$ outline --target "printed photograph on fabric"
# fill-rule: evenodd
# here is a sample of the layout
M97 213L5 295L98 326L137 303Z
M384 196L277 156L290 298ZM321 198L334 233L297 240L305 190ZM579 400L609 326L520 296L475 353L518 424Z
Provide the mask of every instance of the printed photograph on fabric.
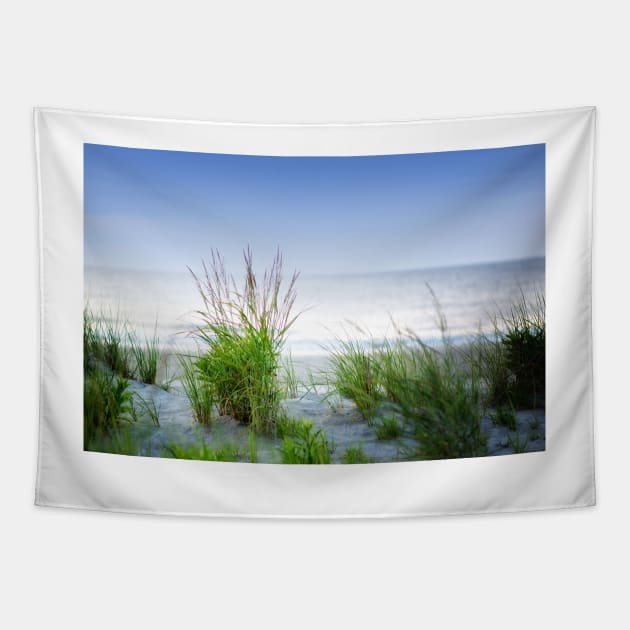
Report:
M120 455L266 464L361 464L512 455L545 450L545 145L394 155L298 157L197 153L84 144L84 450Z

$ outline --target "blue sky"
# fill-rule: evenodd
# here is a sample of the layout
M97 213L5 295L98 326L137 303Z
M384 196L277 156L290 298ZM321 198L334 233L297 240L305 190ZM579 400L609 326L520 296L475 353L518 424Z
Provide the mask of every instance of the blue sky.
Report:
M137 149L85 144L84 153L85 265L139 269L186 271L187 264L196 268L202 258L208 258L211 248L219 248L230 265L240 265L242 249L250 244L258 264L268 263L279 246L287 267L300 269L303 273L370 272L477 263L544 256L545 232L545 148L543 144L493 149L434 153L356 157L285 157L212 154Z

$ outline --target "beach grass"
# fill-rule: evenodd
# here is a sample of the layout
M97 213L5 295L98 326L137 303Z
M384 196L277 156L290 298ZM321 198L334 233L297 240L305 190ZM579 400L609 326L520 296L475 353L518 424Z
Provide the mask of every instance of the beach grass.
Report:
M193 415L196 421L202 424L209 425L212 423L214 406L213 389L208 382L204 373L199 368L197 364L197 358L187 355L178 355L179 363L181 367L181 374L180 381L185 394L190 404Z
M376 366L376 370L379 386L384 398L396 405L400 402L397 397L400 391L399 384L401 380L412 377L417 371L417 366L415 365L416 353L410 352L405 341L404 335L398 330L398 337L393 339L385 339L374 353L373 360Z
M500 311L492 316L493 330L489 333L479 333L465 351L467 358L473 369L479 373L483 388L483 399L485 406L494 408L511 407L518 410L545 407L545 298L543 292L537 292L533 298L528 300L522 291L519 296L505 312Z
M249 459L250 463L258 463L258 455L256 435L251 429L248 433L248 445Z
M147 384L156 384L159 363L160 361L160 351L159 338L157 334L157 322L156 322L152 336L146 338L144 342L141 342L134 331L127 329L127 339L130 352L135 362L134 375L141 381Z
M340 459L343 464L360 464L373 463L374 460L365 453L362 444L357 445L348 447Z
M398 337L367 348L357 341L349 340L340 342L341 349L332 353L335 389L341 395L352 400L369 424L376 424L377 437L385 439L403 434L403 427L395 422L398 415L410 429L417 443L411 455L414 459L439 459L482 456L487 452L486 437L481 428L482 413L479 372L465 358L449 337L446 319L432 291L436 307L437 321L442 334L442 341L439 347L430 347L410 330L402 330L397 327ZM396 413L388 419L374 420L375 411L385 401Z
M100 342L98 332L98 325L92 312L87 305L83 312L83 352L84 370L88 371L96 368L100 353Z
M479 379L476 373L471 373L463 366L455 348L448 344L439 350L427 346L417 339L414 347L409 350L415 355L414 360L418 370L410 377L406 374L399 382L392 381L392 386L396 388L399 411L407 423L411 425L416 442L415 457L422 459L441 459L482 456L486 454L486 437L481 429L482 412L479 389Z
M283 357L281 366L282 374L283 394L285 398L294 399L298 397L300 384L299 381L291 353L289 353L284 357Z
M379 440L386 440L397 439L403 435L404 429L400 420L394 415L389 415L376 422L374 426L375 434Z
M165 447L162 456L213 461L259 461L257 438L262 434L273 438L273 450L262 449L260 457L288 464L329 464L336 444L308 419L287 415L297 407L300 388L310 391L321 401L350 400L373 431L368 440L395 440L405 436L405 459L443 459L487 455L487 436L482 429L483 417L509 430L505 442L514 452L524 452L542 436L538 422L525 433L519 430L516 411L545 406L545 301L541 293L532 300L522 297L493 317L491 332L479 332L471 341L459 346L450 340L445 319L435 301L443 341L430 346L411 330L396 329L396 336L376 341L369 333L357 327L358 335L339 338L328 349L328 366L317 374L307 369L311 384L299 382L291 353L283 354L287 333L299 314L293 315L297 276L296 272L284 283L279 252L264 275L255 275L251 251L244 251L245 281L239 282L227 272L223 259L216 251L199 276L192 274L205 307L198 312L201 324L192 331L199 344L199 353L177 355L181 369L175 375L190 405L194 419L210 428L216 414L229 416L249 429L236 444L172 443ZM155 385L162 360L156 326L152 335L142 342L119 314L94 315L87 306L84 311L84 448L114 453L141 454L142 444L137 435L141 426L160 427L160 406L153 395L145 399L130 389L129 378ZM353 444L344 434L342 463L367 463L373 460L365 454L362 444Z
M511 401L510 391L513 378L508 367L507 354L506 349L502 342L502 335L496 317L493 317L493 331L489 333L479 332L474 339L463 351L468 362L479 375L482 388L482 402L488 408L511 406Z
M504 331L501 342L506 352L507 368L513 376L509 397L516 408L537 408L545 405L545 327L545 296L539 291L533 300L528 300L522 292L520 298L513 304L507 313L501 315Z
M198 313L201 323L193 333L206 349L196 364L206 380L221 414L230 415L240 422L251 426L256 433L273 433L273 428L280 411L283 388L279 375L281 354L287 333L297 316L292 313L296 295L297 272L292 273L285 288L282 271L282 256L278 251L269 269L260 276L255 273L252 254L249 248L244 251L245 280L240 284L227 271L224 260L217 251L213 251L209 263L203 262L202 274L198 275L191 271L204 307Z
M110 313L109 315L98 320L97 333L98 342L97 349L97 355L114 373L118 374L124 378L134 378L135 372L132 361L132 354L128 342L128 325L126 321L122 319L118 313L114 314Z
M128 381L119 375L100 369L94 369L84 373L84 448L88 449L99 439L112 434L119 426L132 421L133 397L128 387Z
M285 426L285 433L280 447L281 463L286 464L329 464L331 460L331 455L335 445L331 445L322 429L314 430L312 422L300 419Z
M162 456L177 459L198 460L224 462L237 462L243 457L243 453L241 449L237 444L229 442L221 444L215 447L209 446L204 439L200 439L196 444L186 446L175 443L167 444L164 448Z
M157 348L157 337L149 341L150 353L144 353L144 348L133 344L134 335L130 333L128 325L118 314L96 315L86 306L84 310L83 344L84 356L84 448L91 450L102 450L113 453L130 454L138 448L131 440L137 440L136 433L131 433L130 424L147 421L155 427L159 427L159 407L153 398L144 399L137 393L132 392L129 386L129 379L136 377L133 357L142 352L148 362L160 360ZM155 381L155 374L151 380Z
M160 405L152 398L143 398L138 392L134 392L132 396L130 414L134 422L143 422L147 420L155 427L159 427Z
M112 323L106 328L106 337L102 331L102 326L87 306L83 314L83 328L84 372L83 393L84 423L83 438L85 449L92 449L106 441L112 441L116 436L118 430L126 424L133 421L133 396L129 388L129 382L124 376L113 371L106 361L112 361L120 368L123 362L122 337L115 333L115 327Z
M515 454L520 453L526 453L529 448L529 436L525 435L521 436L516 430L507 435L507 446L511 448Z
M114 429L106 434L101 435L92 441L88 450L119 455L138 456L145 454L149 454L150 435L145 431L139 431L137 427L133 424L127 423L122 423Z
M294 418L285 413L280 413L274 426L274 437L277 438L282 439L286 437L291 437L297 433L301 419Z
M490 414L490 417L494 425L505 427L511 430L517 430L517 417L514 408L509 404L504 404L498 405L495 411Z
M379 369L377 357L371 347L366 347L362 342L349 338L342 339L338 338L335 348L330 349L329 359L331 368L329 379L329 383L334 393L353 402L365 420L371 425L374 418L375 412L382 400L379 384Z
M83 343L85 369L93 368L96 364L101 363L113 372L127 379L136 379L147 384L156 384L161 354L156 322L152 335L141 341L135 331L131 329L129 322L119 313L107 312L94 313L87 305L84 310Z
M437 317L442 336L441 342L431 347L412 331L397 329L397 338L367 343L352 339L340 340L330 354L332 373L329 380L335 393L353 402L366 420L373 425L378 439L396 439L408 429L417 442L408 456L413 459L442 459L483 456L487 454L487 436L482 429L482 419L486 413L495 424L505 427L514 434L509 436L509 446L517 453L528 449L527 437L519 434L516 410L544 407L545 377L545 300L540 292L530 301L522 294L505 313L499 312L493 318L493 330L489 333L479 333L472 342L459 346L450 339L446 320L435 298ZM530 434L539 438L541 433L530 427ZM386 417L382 412L388 409L394 412Z

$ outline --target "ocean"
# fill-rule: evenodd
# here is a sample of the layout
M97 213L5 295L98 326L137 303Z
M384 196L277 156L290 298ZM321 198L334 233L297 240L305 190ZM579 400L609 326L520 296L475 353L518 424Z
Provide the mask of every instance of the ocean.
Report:
M295 357L322 355L341 337L378 340L395 335L396 326L411 329L429 344L441 338L436 300L446 319L450 336L455 341L463 341L480 330L491 330L491 314L504 311L523 294L532 300L537 292L544 292L545 262L543 258L439 268L365 274L301 275L298 280L295 310L301 313L288 335L285 350ZM92 311L125 318L140 336L152 334L156 324L161 346L166 350L188 351L195 343L188 333L195 325L195 311L202 307L191 272L161 272L95 268L85 269L85 299Z

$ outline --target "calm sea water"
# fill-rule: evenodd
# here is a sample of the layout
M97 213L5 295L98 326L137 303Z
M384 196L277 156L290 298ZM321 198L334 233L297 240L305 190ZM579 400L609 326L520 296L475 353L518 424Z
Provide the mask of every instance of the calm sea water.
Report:
M481 328L490 329L490 313L506 309L522 292L532 299L535 292L544 290L544 258L528 260L445 268L381 273L326 276L299 276L296 310L303 311L290 332L286 348L295 356L319 355L339 337L349 333L354 338L368 337L354 327L359 326L377 340L394 335L393 322L402 327L409 327L429 343L440 338L434 299L429 288L433 291L446 318L450 334L455 339L463 340ZM117 313L126 318L139 333L152 333L156 320L161 344L165 348L188 349L194 343L186 333L195 325L194 313L202 305L189 272L160 272L113 270L87 268L85 274L85 296L91 308L96 312Z

